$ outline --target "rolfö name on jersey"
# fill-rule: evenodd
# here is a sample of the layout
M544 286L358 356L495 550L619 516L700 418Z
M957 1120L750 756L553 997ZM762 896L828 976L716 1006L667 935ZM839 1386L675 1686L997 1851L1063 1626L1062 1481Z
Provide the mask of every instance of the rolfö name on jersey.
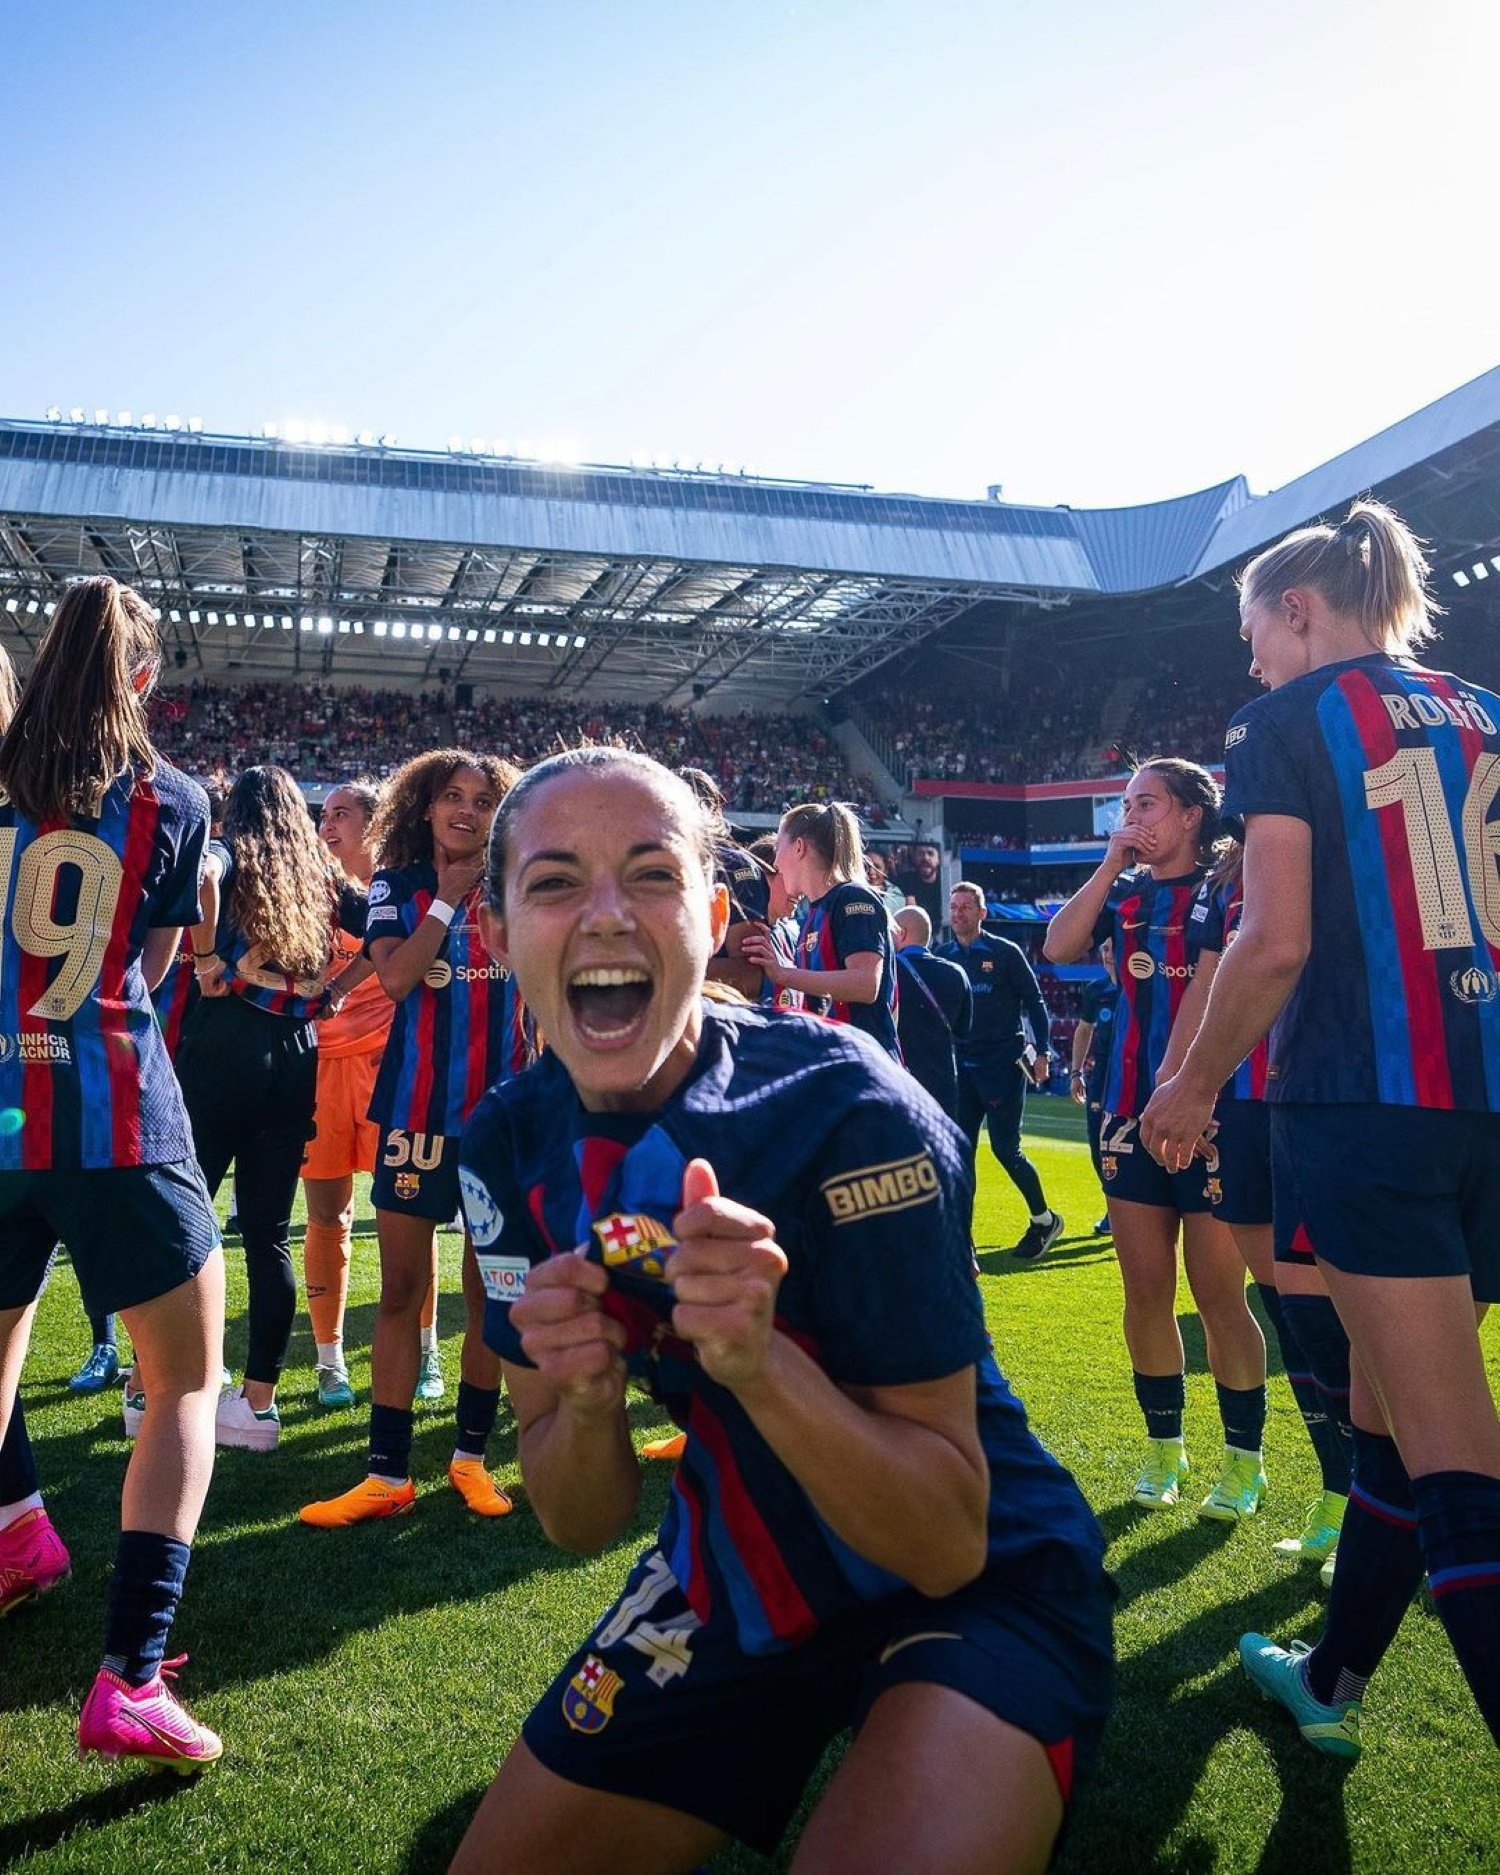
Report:
M1472 693L1464 692L1453 698L1418 690L1405 693L1381 693L1381 698L1394 729L1416 730L1422 728L1449 727L1491 735L1497 734L1497 725L1484 707Z
M937 1170L929 1152L924 1151L904 1159L866 1167L824 1182L821 1188L836 1224L843 1224L875 1214L901 1211L934 1201L939 1193Z

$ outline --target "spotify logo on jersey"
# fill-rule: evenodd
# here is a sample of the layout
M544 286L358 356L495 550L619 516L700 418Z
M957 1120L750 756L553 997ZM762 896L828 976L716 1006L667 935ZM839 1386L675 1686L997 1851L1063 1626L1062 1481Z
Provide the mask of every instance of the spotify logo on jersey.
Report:
M434 990L444 989L450 984L453 975L452 968L445 959L437 959L425 972L422 980L426 986Z
M1165 964L1159 965L1148 952L1134 952L1126 961L1127 972L1142 982L1156 974L1172 979L1187 979L1194 974L1193 966Z

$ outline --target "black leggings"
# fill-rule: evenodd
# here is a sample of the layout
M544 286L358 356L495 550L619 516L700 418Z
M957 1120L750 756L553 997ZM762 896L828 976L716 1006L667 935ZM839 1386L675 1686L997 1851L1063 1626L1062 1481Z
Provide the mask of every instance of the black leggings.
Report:
M245 1369L246 1380L275 1384L285 1359L296 1308L296 1285L290 1251L290 1220L306 1143L312 1134L317 1074L316 1026L269 1013L236 996L200 999L189 1012L175 1062L193 1132L198 1160L210 1193L216 1194L232 1160L236 1167L236 1200L249 1284L249 1346Z
M1021 1139L1027 1080L1018 1064L997 1066L978 1075L961 1064L958 1070L958 1124L969 1140L971 1153L976 1152L982 1125L987 1131L994 1155L1024 1198L1031 1216L1041 1216L1048 1208L1039 1176L1022 1150Z

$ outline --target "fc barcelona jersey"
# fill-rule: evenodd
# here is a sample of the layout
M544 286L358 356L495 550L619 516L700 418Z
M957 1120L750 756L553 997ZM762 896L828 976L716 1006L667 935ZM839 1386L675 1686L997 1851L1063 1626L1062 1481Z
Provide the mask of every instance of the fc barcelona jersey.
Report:
M881 958L879 989L875 1003L851 1003L807 994L805 1007L837 1023L847 1023L863 1031L898 1062L902 1060L897 1035L896 1010L898 991L894 947L888 915L865 883L840 883L806 906L797 946L797 966L808 971L840 970L851 955L876 952Z
M165 976L150 994L169 1057L175 1059L187 1014L198 999L192 944L192 925L184 928L182 942Z
M1206 951L1222 954L1237 935L1243 911L1243 880L1238 871L1233 879L1217 884L1205 881L1188 916L1196 954ZM1263 1037L1236 1070L1222 1091L1226 1097L1238 1100L1265 1100L1269 1060L1269 1037Z
M1136 868L1122 875L1114 884L1093 932L1093 943L1112 937L1121 994L1109 1037L1109 1056L1100 1099L1104 1112L1140 1116L1150 1098L1182 997L1195 969L1197 945L1191 934L1191 910L1205 871L1201 868L1175 879L1155 880L1147 868Z
M0 1136L0 1170L97 1169L168 1163L192 1157L191 1139L180 1092L140 965L149 930L194 925L198 916L199 873L208 833L208 799L200 786L164 762L151 777L124 775L109 787L97 817L72 816L31 823L9 802L0 802L0 885L4 912L0 956L0 1106L21 1123Z
M1311 951L1272 1036L1267 1098L1294 1102L1371 1103L1500 1112L1500 696L1452 675L1374 654L1322 667L1249 704L1234 717L1226 742L1226 812L1294 817L1310 825L1312 841Z
M884 1386L935 1380L973 1366L977 1373L979 1430L991 1473L990 1558L998 1564L1075 1552L1097 1562L1102 1538L1072 1479L1035 1439L988 1346L968 1238L972 1178L960 1133L903 1070L834 1027L706 1003L701 1048L687 1080L654 1115L586 1114L554 1056L484 1098L464 1136L459 1164L465 1211L486 1289L486 1341L508 1361L526 1364L509 1312L531 1266L583 1243L611 1274L606 1307L626 1326L626 1363L688 1433L658 1540L701 1622L724 1625L747 1653L765 1654L797 1644L839 1613L903 1592L900 1580L852 1551L827 1524L729 1390L712 1381L670 1329L671 1295L662 1276L687 1161L707 1157L725 1194L770 1217L790 1266L778 1292L776 1325L841 1386Z
M487 1086L520 1072L529 1058L524 1011L511 974L485 953L477 925L478 887L459 906L425 978L397 1004L370 1103L369 1118L386 1128L457 1136ZM403 869L377 871L370 885L365 947L382 938L408 939L422 922L438 892L435 867L428 862Z
M339 954L333 934L339 928L360 939L364 935L366 911L363 893L350 886L342 888L336 906L329 901L329 952L323 967L310 978L291 977L259 944L254 944L235 924L230 900L236 864L230 843L216 839L209 848L220 863L220 911L215 940L216 948L225 965L225 980L232 994L266 1013L305 1023L315 1018Z

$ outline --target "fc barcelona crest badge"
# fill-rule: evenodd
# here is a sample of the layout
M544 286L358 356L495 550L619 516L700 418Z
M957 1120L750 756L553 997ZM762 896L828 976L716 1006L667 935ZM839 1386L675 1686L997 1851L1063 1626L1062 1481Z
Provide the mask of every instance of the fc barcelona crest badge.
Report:
M1113 1155L1103 1155L1101 1159L1101 1170L1104 1180L1112 1180L1117 1176L1118 1168L1117 1158Z
M620 1676L605 1667L597 1657L590 1654L571 1679L562 1700L564 1718L570 1727L580 1733L590 1734L600 1732L613 1717L615 1700L623 1683Z
M606 1269L628 1269L634 1274L660 1281L665 1278L665 1262L676 1247L676 1241L666 1227L650 1215L612 1214L594 1223L592 1229L601 1251Z
M1210 1176L1206 1181L1206 1194L1210 1203L1214 1205L1220 1204L1223 1198L1221 1179L1216 1176Z
M398 1198L408 1201L415 1199L420 1191L420 1174L407 1171L396 1174L394 1180L394 1191Z

